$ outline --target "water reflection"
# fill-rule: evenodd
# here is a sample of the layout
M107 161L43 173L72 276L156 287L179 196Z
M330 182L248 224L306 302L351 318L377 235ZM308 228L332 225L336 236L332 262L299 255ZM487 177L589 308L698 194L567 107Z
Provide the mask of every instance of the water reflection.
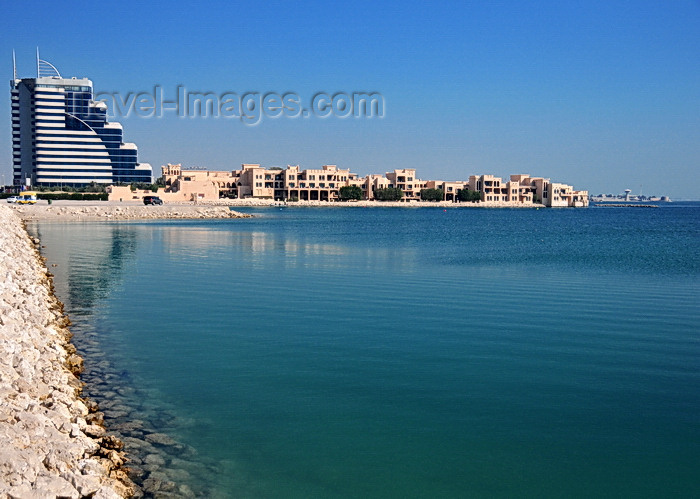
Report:
M89 313L98 301L106 297L113 286L119 282L126 268L135 259L138 236L134 227L126 225L82 224L77 223L53 224L33 222L27 226L30 233L39 238L43 246L42 253L47 259L47 264L55 277L54 282L57 294L66 307L75 313Z
M85 360L85 395L98 402L105 415L105 426L125 442L134 481L155 495L167 493L187 497L210 497L231 488L247 496L264 496L252 474L234 456L227 460L209 458L179 440L178 436L201 433L205 420L184 417L182 410L168 405L168 394L158 391L144 374L144 363L158 363L156 356L164 340L177 352L177 340L191 337L186 332L178 337L176 330L201 313L209 299L222 305L210 311L209 321L220 312L219 329L225 329L229 316L225 305L233 302L265 324L265 313L239 295L270 296L270 282L276 290L288 289L289 312L304 310L308 320L328 309L311 307L313 301L322 297L360 310L366 296L358 291L356 298L338 295L339 290L359 289L361 283L343 279L343 271L360 270L365 281L377 272L398 269L403 273L420 273L416 251L412 248L325 243L324 236L283 231L240 230L240 225L212 222L180 223L34 223L29 229L42 241L58 294L73 322L74 343ZM145 330L134 334L138 327L124 326L123 314L145 325ZM128 343L138 336L138 349L147 353L145 358ZM236 327L251 329L239 316ZM246 287L228 286L231 281L246 282ZM327 290L318 283L333 284ZM380 302L390 296L375 296ZM264 330L274 332L274 324ZM195 437L189 443L200 445ZM166 363L159 372L166 372ZM194 349L181 354L190 355Z
M282 263L285 269L308 268L334 269L359 266L368 269L376 267L387 268L400 267L403 272L416 270L417 251L409 248L353 246L346 244L331 244L307 237L303 234L292 234L287 232L235 231L229 226L213 225L205 227L193 227L178 225L157 226L150 229L157 233L163 244L163 252L174 260L196 260L227 257L245 262L255 269Z

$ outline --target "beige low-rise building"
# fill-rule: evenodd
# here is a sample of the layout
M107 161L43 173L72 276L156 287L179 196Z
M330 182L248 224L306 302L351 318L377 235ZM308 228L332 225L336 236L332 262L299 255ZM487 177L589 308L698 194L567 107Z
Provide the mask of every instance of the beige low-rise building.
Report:
M319 169L310 169L300 170L298 166L287 166L290 173L287 185L281 187L281 193L278 199L293 199L315 201L338 201L340 197L339 192L339 188L349 185L351 174L348 169L338 169L336 165L324 165Z
M481 200L485 202L506 202L510 201L509 187L501 178L490 175L471 175L469 179L469 190L481 192Z
M425 188L425 183L416 177L416 169L396 169L391 172L387 172L385 176L389 181L389 187L397 188L403 191L403 197L402 201L420 201L420 191Z
M471 175L468 181L421 180L417 177L416 169L396 169L383 175L369 174L363 177L334 165L327 165L314 169L302 169L297 165L288 165L285 169L278 167L264 167L259 164L243 164L239 170L223 171L214 171L199 169L183 169L180 164L169 164L162 167L161 187L157 192L132 190L128 187L116 186L109 187L110 199L140 199L146 195L158 195L165 202L211 201L225 198L317 201L333 202L340 200L340 188L347 186L356 186L361 189L365 200L374 200L379 189L397 188L403 191L403 202L420 202L422 189L442 189L444 201L459 202L459 192L466 189L478 192L482 203L515 204L519 205L540 204L550 207L588 207L588 191L578 191L568 184L551 182L549 179L522 174L511 175L509 182L492 175Z
M530 188L534 200L548 207L587 207L589 203L588 191L582 190L575 190L571 185L552 182L548 179L540 177L532 177L526 174L520 174L518 175L511 175L511 181L517 181L521 185Z
M428 189L438 189L443 191L443 201L449 201L456 202L459 200L458 195L460 191L468 187L468 182L457 182L433 180L428 181L426 181L423 188Z

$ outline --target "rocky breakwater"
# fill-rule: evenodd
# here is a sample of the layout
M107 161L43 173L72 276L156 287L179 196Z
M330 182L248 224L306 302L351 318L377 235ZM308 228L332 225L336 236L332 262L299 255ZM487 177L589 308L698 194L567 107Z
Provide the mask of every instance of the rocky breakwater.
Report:
M122 205L118 203L88 204L82 204L78 203L69 204L58 204L46 205L42 204L32 205L15 205L11 207L25 220L39 219L44 220L124 220L165 219L210 219L233 218L247 218L251 216L230 210L227 206L204 206L189 204L170 204L155 206Z
M125 460L121 441L107 434L101 425L102 415L95 404L81 398L81 383L77 376L82 368L82 360L70 342L69 322L53 293L51 278L36 248L37 241L31 240L21 222L11 208L0 206L0 497L22 498L29 497L93 498L98 499L130 497L137 491L121 467Z

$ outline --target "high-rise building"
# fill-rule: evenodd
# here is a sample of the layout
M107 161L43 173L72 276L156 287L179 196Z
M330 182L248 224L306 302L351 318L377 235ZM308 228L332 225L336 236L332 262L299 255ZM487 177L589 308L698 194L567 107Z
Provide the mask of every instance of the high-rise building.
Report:
M87 78L63 78L55 67L48 62L40 59L37 50L37 77L18 79L15 70L11 86L12 130L13 148L13 176L15 185L50 186L83 186L92 182L103 184L141 182L151 183L152 179L151 165L138 163L136 144L124 143L122 126L115 122L108 122L106 104L93 100L93 83Z

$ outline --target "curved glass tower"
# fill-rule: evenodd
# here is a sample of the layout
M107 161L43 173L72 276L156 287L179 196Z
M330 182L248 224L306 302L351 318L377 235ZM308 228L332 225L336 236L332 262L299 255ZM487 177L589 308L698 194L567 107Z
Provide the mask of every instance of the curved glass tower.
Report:
M15 185L50 186L83 186L92 182L103 184L140 182L152 182L151 165L138 163L136 144L124 143L122 126L118 123L107 122L107 109L105 103L93 101L93 83L87 78L63 78L53 65L37 57L37 78L14 78L11 82L12 125L13 151L13 176Z

